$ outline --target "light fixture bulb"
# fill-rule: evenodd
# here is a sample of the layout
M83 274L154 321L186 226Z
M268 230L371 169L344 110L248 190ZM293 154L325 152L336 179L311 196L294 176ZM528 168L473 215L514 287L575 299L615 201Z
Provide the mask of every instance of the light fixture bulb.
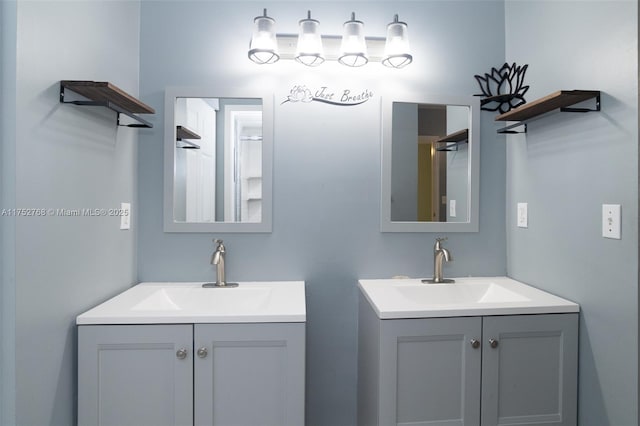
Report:
M248 53L249 59L258 64L269 64L277 62L280 58L278 52L275 28L275 20L267 16L267 9L264 9L263 16L259 16L254 19L255 26L250 44L250 49Z
M321 35L319 31L319 21L311 18L311 12L308 10L307 18L299 21L299 31L296 54L296 60L301 63L308 66L318 66L324 62L324 56Z
M388 24L384 55L382 62L385 66L396 68L401 68L411 63L412 61L412 56L410 52L408 33L407 24L398 20L398 16L397 13L394 17L394 21Z
M355 19L355 13L352 13L351 20L344 22L343 32L340 55L338 60L341 64L352 67L359 67L364 65L368 62L367 49L364 34L364 23Z

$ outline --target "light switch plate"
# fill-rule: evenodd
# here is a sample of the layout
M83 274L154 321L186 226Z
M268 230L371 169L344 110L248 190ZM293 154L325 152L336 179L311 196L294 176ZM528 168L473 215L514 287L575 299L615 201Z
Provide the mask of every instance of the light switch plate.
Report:
M621 206L618 204L603 204L602 209L602 236L605 238L617 239L621 239Z
M131 226L131 207L130 203L123 203L125 202L121 203L121 208L119 212L121 221L120 222L120 229L123 230L129 230Z
M456 201L455 199L451 199L449 202L449 216L451 217L455 217L457 216L456 209Z
M521 228L528 228L528 204L526 203L517 203L517 226Z

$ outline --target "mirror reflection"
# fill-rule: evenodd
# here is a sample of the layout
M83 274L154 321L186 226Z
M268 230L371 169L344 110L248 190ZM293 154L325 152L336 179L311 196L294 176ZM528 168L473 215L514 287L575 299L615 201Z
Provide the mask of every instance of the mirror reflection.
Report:
M402 102L393 102L392 108L391 191L390 197L391 221L398 222L469 222L468 200L469 196L469 161L468 138L470 122L470 107L466 105L456 105Z
M163 223L165 232L226 233L260 233L271 232L272 226L273 118L274 105L273 94L259 88L217 87L167 87L165 91L164 144L164 182Z
M175 97L174 116L176 131L176 138L174 158L173 211L174 222L196 223L261 223L263 214L263 172L262 168L263 148L263 117L262 98L225 98Z
M478 228L480 104L477 97L437 96L406 92L384 99L382 105L382 158L380 218L382 232L477 232Z

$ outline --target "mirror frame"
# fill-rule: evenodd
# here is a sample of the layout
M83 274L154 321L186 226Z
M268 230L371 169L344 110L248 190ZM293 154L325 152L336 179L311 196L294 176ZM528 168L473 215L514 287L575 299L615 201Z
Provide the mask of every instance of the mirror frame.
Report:
M404 93L382 99L382 116L381 125L382 129L381 152L381 232L478 232L479 222L480 136L480 99L472 96L465 97L451 96L435 96L412 93ZM467 214L468 222L397 222L391 221L391 191L392 139L392 114L394 102L400 102L420 104L436 104L466 106L470 108L468 149L469 153L469 163L467 204L468 208Z
M164 232L221 233L268 233L272 231L273 179L274 94L261 90L249 90L240 88L214 87L167 87L165 91L164 150L164 205L163 212ZM176 136L175 109L176 98L262 98L263 127L262 164L263 179L262 184L262 222L214 222L208 223L196 222L175 222L174 217L174 189Z

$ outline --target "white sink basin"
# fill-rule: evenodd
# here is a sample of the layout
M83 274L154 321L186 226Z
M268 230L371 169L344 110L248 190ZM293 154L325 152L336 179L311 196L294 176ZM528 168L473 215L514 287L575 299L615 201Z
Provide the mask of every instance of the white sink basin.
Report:
M396 279L360 280L358 286L380 319L497 315L531 314L573 312L579 312L579 306L572 302L506 277L481 277L479 278L455 278L456 283L440 284L423 284L420 279Z
M205 312L214 310L218 312L233 313L239 310L244 311L265 309L269 303L272 289L266 288L244 286L232 289L217 289L226 291L214 291L210 288L203 288L199 286L190 286L160 287L131 308L132 311L188 311Z
M155 324L178 323L227 323L250 322L304 322L306 318L305 295L304 281L284 281L282 282L244 282L233 288L203 288L201 283L173 283L153 282L141 283L88 311L78 316L76 320L76 324Z

